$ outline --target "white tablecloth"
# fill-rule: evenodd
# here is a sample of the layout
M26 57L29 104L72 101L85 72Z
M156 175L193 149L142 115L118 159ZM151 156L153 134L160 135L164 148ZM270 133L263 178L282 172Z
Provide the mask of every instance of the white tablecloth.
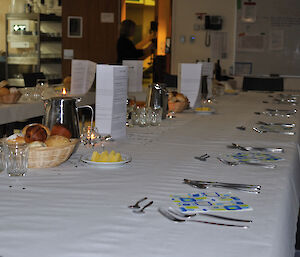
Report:
M59 167L45 170L30 170L27 177L16 179L7 177L3 172L0 177L0 256L7 257L29 256L34 257L130 257L134 256L145 257L181 257L185 256L196 257L200 256L213 257L244 257L292 257L294 253L296 226L299 204L299 156L297 148L297 137L273 134L258 134L249 129L259 120L269 121L274 120L295 121L296 117L288 119L274 118L254 115L253 111L262 111L268 107L275 107L270 104L263 104L262 100L269 100L266 94L258 93L242 93L237 96L224 96L216 106L218 114L210 116L200 116L190 113L179 114L175 120L165 120L160 128L132 128L128 129L130 139L112 143L107 147L132 154L133 162L118 169L98 169L78 163L78 158L83 152L82 148L66 163ZM233 192L253 207L253 211L227 214L234 217L254 219L248 230L192 223L176 224L166 219L157 212L157 207L161 206L166 207L171 205L169 194L191 193L200 191L181 183L183 178L256 184L262 185L261 195L248 194L243 192ZM273 170L244 165L229 167L219 162L215 157L219 154L232 152L225 147L232 142L262 146L284 147L285 153L281 155L286 159L278 163L278 168ZM154 201L154 205L147 210L145 215L136 215L126 206L145 196ZM206 153L212 156L207 162L199 162L192 157ZM248 130L242 131L235 129L239 125L245 125ZM224 191L217 188L218 193Z

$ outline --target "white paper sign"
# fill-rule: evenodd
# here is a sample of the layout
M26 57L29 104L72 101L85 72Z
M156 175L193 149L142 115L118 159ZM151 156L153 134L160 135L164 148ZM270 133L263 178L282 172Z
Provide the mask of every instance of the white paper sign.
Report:
M123 65L128 67L128 92L142 92L143 74L143 61L137 60L124 60L123 63Z
M237 45L238 51L243 52L263 52L265 48L266 42L266 36L260 34L248 35L244 33L244 34L239 35L238 38Z
M102 65L97 65L96 82L96 109L95 124L101 134L110 134L114 139L121 138L126 136L126 130L127 98L128 76L128 67L124 66Z
M74 58L74 50L72 49L64 49L63 51L64 55L64 59L66 60L70 60Z
M72 66L71 77L72 75L71 84L71 94L74 95L83 95L87 93L91 87L95 79L96 67L96 63L86 60L72 60Z
M182 63L184 64L180 64L180 89L181 93L185 95L189 100L191 107L193 108L197 105L198 105L201 98L201 83L202 65L201 63L197 64L196 64Z
M101 15L101 23L114 23L114 13L110 12L102 12Z

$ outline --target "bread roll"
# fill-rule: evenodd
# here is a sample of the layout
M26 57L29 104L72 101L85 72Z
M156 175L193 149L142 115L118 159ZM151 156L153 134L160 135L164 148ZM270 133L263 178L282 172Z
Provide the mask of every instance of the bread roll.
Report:
M179 93L176 95L176 99L181 102L185 102L186 100L186 98L183 94Z
M52 136L50 136L45 142L45 144L49 147L57 147L66 145L70 143L70 140L67 138L62 136L56 135Z
M37 125L42 127L46 131L48 136L50 136L51 133L50 132L49 128L41 124L37 123L33 123L33 124L26 125L23 129L22 132L23 136L25 136L27 129L32 126L36 126Z
M1 88L0 89L0 97L3 96L9 95L10 93L9 89L5 88L5 87Z
M4 87L8 85L8 82L6 80L2 80L0 83L0 88Z
M63 80L63 85L66 89L70 89L71 81L71 77L69 76L67 77Z
M72 135L71 136L71 132L63 125L61 124L57 124L55 125L54 125L51 131L51 136L57 135L66 137L66 138L70 139Z
M9 143L17 143L21 144L25 143L25 140L22 134L20 133L16 133L12 135L7 138L6 141Z
M44 142L47 140L49 133L49 129L44 126L41 124L32 124L25 127L22 132L24 136L25 140L26 143L30 143L35 141L39 141Z
M64 78L63 82L64 84L67 83L71 83L71 78L72 77L68 76Z
M47 147L47 145L43 142L39 141L35 141L33 142L28 145L30 149L31 148L43 147Z

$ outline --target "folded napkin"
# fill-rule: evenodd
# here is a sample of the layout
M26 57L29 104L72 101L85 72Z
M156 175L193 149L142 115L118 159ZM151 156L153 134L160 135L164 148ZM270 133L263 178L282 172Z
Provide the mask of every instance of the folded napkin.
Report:
M216 192L212 193L204 192L199 193L182 195L171 195L171 199L174 204L179 208L181 212L201 212L222 211L227 212L244 211L248 211L253 209L250 206L244 203L240 198L229 193L221 194Z
M283 160L284 159L276 155L266 153L256 152L238 152L238 153L227 155L226 154L225 159L231 158L237 161L242 162L251 162L258 163L275 162Z

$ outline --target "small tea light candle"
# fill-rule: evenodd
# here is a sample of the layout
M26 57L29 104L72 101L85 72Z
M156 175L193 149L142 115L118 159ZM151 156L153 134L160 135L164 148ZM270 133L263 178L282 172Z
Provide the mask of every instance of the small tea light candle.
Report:
M62 94L64 97L67 93L67 91L64 87L62 90Z
M92 132L90 139L93 140L97 138L95 134L93 133Z

